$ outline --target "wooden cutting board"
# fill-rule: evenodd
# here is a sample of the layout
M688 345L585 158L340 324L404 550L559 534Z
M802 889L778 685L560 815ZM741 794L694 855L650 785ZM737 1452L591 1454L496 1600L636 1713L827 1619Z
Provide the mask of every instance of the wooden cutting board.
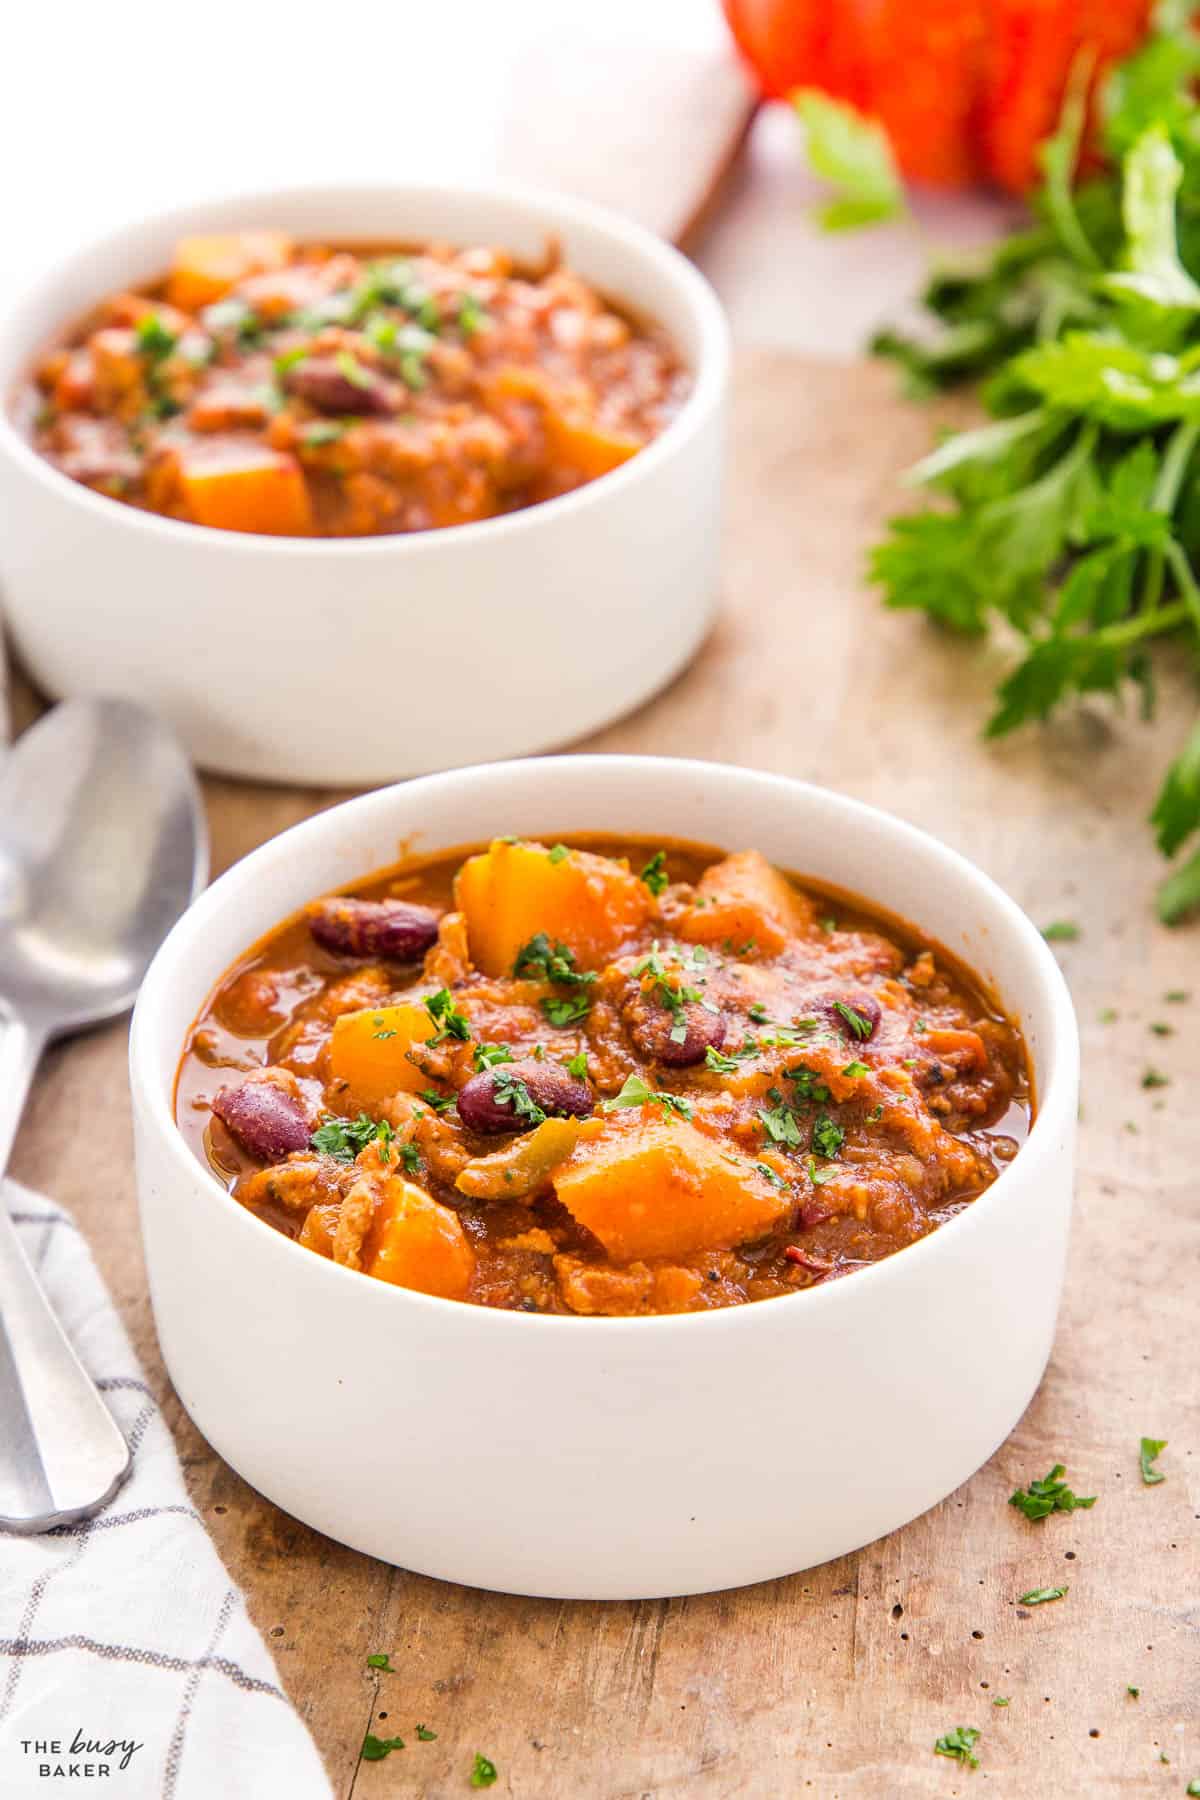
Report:
M17 1146L13 1173L70 1206L84 1227L176 1433L193 1497L276 1656L283 1681L314 1732L340 1796L463 1796L477 1749L497 1762L497 1792L534 1800L813 1795L821 1800L921 1795L1179 1794L1200 1771L1196 1589L1200 1472L1195 1293L1200 1254L1192 1084L1200 1073L1200 939L1151 922L1156 865L1143 822L1161 764L1194 715L1194 697L1179 672L1165 675L1162 716L1151 730L1099 707L995 747L977 736L996 671L996 652L943 640L914 618L884 613L861 579L863 553L896 495L896 474L926 446L929 419L899 400L885 370L743 355L738 368L724 602L719 624L692 668L662 696L585 747L706 756L818 779L927 826L988 869L1040 920L1075 919L1082 935L1060 951L1079 1008L1085 1051L1078 1210L1062 1325L1047 1380L1015 1434L972 1481L923 1519L858 1554L789 1579L710 1597L625 1604L539 1602L456 1588L375 1563L312 1532L262 1500L211 1452L180 1411L157 1356L135 1216L121 1027L52 1053ZM207 782L217 868L336 796ZM1010 1491L1060 1460L1096 1508L1031 1525L1006 1504ZM976 1774L932 1755L934 1738L956 1724L982 1728ZM779 1430L804 1430L806 1371L779 1382ZM1141 1435L1169 1439L1162 1486L1142 1487L1136 1457ZM409 1739L385 1763L358 1765L365 1731ZM827 1472L835 1490L872 1480L870 1443L852 1466ZM919 1317L896 1355L953 1356L955 1345L925 1342ZM1032 1610L1014 1604L1024 1590L1068 1583L1067 1598ZM1140 1077L1151 1062L1170 1072L1171 1086L1146 1091ZM397 1673L374 1677L364 1657L387 1650ZM477 1445L480 1506L487 1505L487 1439ZM1190 1005L1164 1004L1165 990L1189 989ZM336 1481L356 1479L351 1444ZM438 1732L435 1743L415 1740L417 1720Z

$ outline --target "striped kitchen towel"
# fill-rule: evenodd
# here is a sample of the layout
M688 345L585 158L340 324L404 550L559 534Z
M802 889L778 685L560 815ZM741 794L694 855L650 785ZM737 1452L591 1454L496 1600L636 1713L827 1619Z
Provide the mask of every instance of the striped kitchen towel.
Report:
M89 1777L116 1800L330 1800L332 1791L313 1741L279 1685L273 1663L187 1494L171 1437L84 1240L68 1214L45 1198L9 1181L5 1192L24 1245L82 1361L96 1380L134 1453L131 1478L98 1518L29 1538L0 1532L0 1794L6 1800L64 1792L92 1792Z

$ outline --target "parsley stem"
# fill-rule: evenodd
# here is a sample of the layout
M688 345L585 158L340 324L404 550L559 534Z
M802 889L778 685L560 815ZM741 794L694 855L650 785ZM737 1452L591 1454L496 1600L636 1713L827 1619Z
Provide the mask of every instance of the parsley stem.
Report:
M1190 615L1196 629L1200 633L1200 589L1197 585L1186 554L1178 541L1171 539L1165 547L1164 554L1184 599L1185 613Z
M1106 627L1091 634L1091 641L1114 647L1120 647L1146 637L1170 630L1187 623L1192 611L1185 601L1178 601L1170 605L1161 607L1148 614L1139 613L1128 619Z
M1173 511L1183 479L1200 433L1200 421L1186 421L1178 426L1167 444L1158 478L1151 501L1151 511L1167 515Z

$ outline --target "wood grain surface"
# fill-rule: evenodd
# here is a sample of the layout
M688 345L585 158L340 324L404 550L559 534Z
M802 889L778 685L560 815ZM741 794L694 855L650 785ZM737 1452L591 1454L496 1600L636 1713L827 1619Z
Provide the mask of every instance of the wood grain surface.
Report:
M1181 1795L1200 1771L1197 1316L1200 1222L1193 1082L1200 1071L1200 944L1196 928L1168 934L1151 917L1156 862L1143 821L1161 764L1196 705L1183 671L1164 670L1161 718L1152 729L1099 705L994 748L977 735L1001 652L946 642L913 617L884 614L861 578L863 552L896 496L896 473L926 445L930 420L896 398L887 372L762 355L739 364L724 604L719 624L691 670L654 702L586 747L706 756L809 777L890 808L941 835L1002 881L1037 920L1074 919L1081 937L1059 949L1080 1012L1085 1058L1080 1177L1068 1290L1056 1350L1044 1385L1012 1438L963 1489L903 1531L835 1563L752 1589L676 1601L571 1604L504 1597L435 1583L342 1549L266 1504L212 1453L177 1407L157 1355L135 1220L122 1028L100 1033L51 1055L17 1147L14 1174L74 1208L174 1423L191 1490L325 1757L338 1797L463 1796L476 1750L497 1762L495 1793L528 1799L746 1796ZM218 868L334 797L211 782L207 787ZM1006 1502L1011 1490L1061 1460L1094 1509L1029 1525ZM981 1728L977 1772L933 1755L934 1739L956 1724ZM1141 1434L1168 1439L1162 1485L1143 1487L1136 1457ZM779 1389L779 1430L804 1430L804 1380L791 1374ZM358 1763L367 1729L409 1741L384 1762ZM854 1465L827 1471L835 1489L873 1480L869 1441ZM955 1345L925 1342L919 1317L897 1355L953 1356ZM1024 1590L1068 1582L1066 1599L1030 1610L1014 1603ZM477 1445L480 1506L487 1506L487 1440ZM373 1676L364 1658L388 1650L397 1673ZM1149 1064L1171 1075L1166 1088L1141 1087ZM331 1480L355 1480L353 1445ZM1171 989L1191 990L1190 1004L1164 1002Z

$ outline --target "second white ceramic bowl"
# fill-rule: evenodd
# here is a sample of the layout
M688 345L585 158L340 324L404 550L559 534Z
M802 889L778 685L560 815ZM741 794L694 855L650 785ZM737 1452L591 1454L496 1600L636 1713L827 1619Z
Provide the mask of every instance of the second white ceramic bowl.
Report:
M493 520L435 531L351 540L292 539L210 530L136 510L72 482L36 454L6 409L0 412L0 593L13 638L36 681L56 698L89 693L153 699L203 766L217 772L322 785L367 786L433 768L542 749L577 738L641 703L688 663L715 609L729 355L724 315L705 279L675 250L631 222L581 202L520 189L398 186L288 190L224 198L137 223L79 252L0 309L0 393L8 402L43 344L107 293L161 274L177 237L194 232L273 225L306 240L492 243L534 261L556 235L570 264L605 294L662 326L694 375L692 396L662 436L619 469L559 499Z
M469 769L382 791L333 809L270 842L224 875L178 924L149 973L134 1018L131 1059L140 1207L154 1311L165 1360L182 1403L210 1442L254 1487L306 1522L355 1548L424 1573L487 1588L558 1597L652 1597L718 1589L798 1570L855 1549L934 1505L974 1472L1013 1429L1039 1382L1053 1339L1068 1234L1078 1085L1078 1036L1066 985L1038 930L986 876L936 841L889 816L810 785L724 766L649 758L574 757ZM685 837L731 848L757 846L779 865L853 891L916 923L985 978L1023 1028L1033 1061L1039 1111L1026 1145L976 1203L929 1237L860 1273L808 1292L707 1314L621 1319L536 1316L441 1300L368 1279L294 1245L237 1204L187 1147L171 1112L175 1073L186 1033L215 982L252 941L308 900L395 859L514 833L555 838L577 831Z

